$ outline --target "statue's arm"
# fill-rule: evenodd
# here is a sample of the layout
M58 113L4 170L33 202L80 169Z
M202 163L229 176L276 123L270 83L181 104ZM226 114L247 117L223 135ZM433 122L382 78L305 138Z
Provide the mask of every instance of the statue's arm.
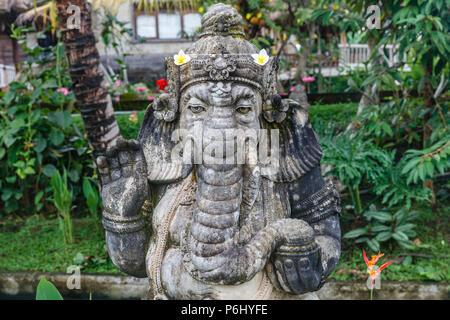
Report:
M119 270L136 277L146 277L145 259L150 235L146 217L144 213L146 207L144 203L149 197L149 187L145 160L140 146L137 141L131 140L118 139L117 146L108 150L104 156L98 158L97 162L102 182L102 199L104 208L103 217L103 224L106 234L106 242L109 255Z
M339 220L339 215L341 211L339 195L333 184L325 184L319 166L317 166L306 175L294 183L290 187L291 217L301 219L307 222L314 229L315 235L315 241L319 246L321 250L321 262L323 269L322 281L329 276L337 265L340 256L341 246L341 232ZM297 194L298 198L293 195Z
M123 272L138 278L143 278L147 277L145 260L150 234L148 225L143 214L138 214L133 217L125 217L118 215L111 215L105 211L103 214L103 225L105 229L105 233L107 249L110 257L116 267Z
M336 267L340 256L341 232L339 222L340 205L339 196L332 184L325 185L319 165L307 174L298 180L288 185L289 200L291 208L291 218L301 219L310 225L314 232L314 238L300 246L290 245L282 246L274 254L274 265L277 276L279 289L292 294L300 294L320 289L326 279Z

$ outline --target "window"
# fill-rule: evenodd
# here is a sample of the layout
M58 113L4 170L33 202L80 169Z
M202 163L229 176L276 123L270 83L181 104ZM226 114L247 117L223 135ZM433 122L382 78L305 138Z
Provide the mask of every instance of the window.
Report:
M197 13L188 13L183 16L184 28L184 32L189 36L191 36L196 33L197 29L201 27L201 15Z
M162 11L151 13L136 11L135 14L135 35L144 38L151 40L174 40L185 39L193 36L201 25L201 14L192 12L166 11Z
M140 15L136 17L136 25L137 35L141 37L152 38L156 38L157 36L156 23L156 16L146 15Z

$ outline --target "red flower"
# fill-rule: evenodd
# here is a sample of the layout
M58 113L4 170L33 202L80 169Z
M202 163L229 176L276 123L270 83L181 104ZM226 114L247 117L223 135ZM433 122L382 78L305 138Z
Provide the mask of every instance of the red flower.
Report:
M163 91L168 84L167 80L163 78L162 78L157 81L156 82L156 83L159 88L159 90Z

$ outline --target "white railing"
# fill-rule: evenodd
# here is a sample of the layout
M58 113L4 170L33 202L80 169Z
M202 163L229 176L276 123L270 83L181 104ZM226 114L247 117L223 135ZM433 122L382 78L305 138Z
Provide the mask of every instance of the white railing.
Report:
M369 48L367 44L349 44L345 45L343 44L339 44L340 57L339 64L341 66L348 66L352 68L361 65L368 60L369 56L370 56L369 52Z
M8 86L8 84L14 80L16 75L16 71L15 67L10 65L6 65L0 64L0 88L4 88L4 87Z
M364 63L368 61L371 53L367 44L339 44L340 58L339 65L344 67L346 66L352 68L360 67L364 65ZM385 59L389 66L393 66L399 62L400 63L399 54L395 54L396 47L392 45L387 45L384 47L384 51L381 47L379 50L383 58ZM406 60L406 56L403 56L402 62Z

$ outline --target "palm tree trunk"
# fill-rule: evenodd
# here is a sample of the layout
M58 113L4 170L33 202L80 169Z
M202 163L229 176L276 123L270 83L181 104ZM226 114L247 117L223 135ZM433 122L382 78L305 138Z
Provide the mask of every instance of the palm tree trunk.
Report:
M98 51L96 47L96 41L92 29L92 25L89 7L86 0L56 0L57 11L59 19L59 23L61 34L69 64L69 71L72 81L73 91L77 100L87 134L87 138L90 146L94 151L94 156L102 155L109 146L115 145L117 139L120 135L119 127L115 118L111 98L106 88L102 86L103 77L103 73L100 68L100 59ZM67 20L75 14L71 11L67 12L67 8L71 5L77 5L80 9L80 23L79 28L67 29Z

